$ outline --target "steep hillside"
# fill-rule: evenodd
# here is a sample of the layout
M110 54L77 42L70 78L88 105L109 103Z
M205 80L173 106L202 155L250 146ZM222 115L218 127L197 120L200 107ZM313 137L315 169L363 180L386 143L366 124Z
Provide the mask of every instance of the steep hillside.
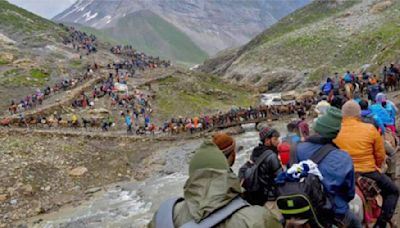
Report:
M142 10L130 14L119 20L116 26L102 30L103 31L110 36L124 44L134 44L135 48L155 56L159 56L165 58L170 58L175 62L180 62L184 64L197 63L201 62L207 58L207 54L196 45L188 36L173 25L149 10Z
M94 57L79 59L79 53L71 48L62 43L63 38L67 33L65 29L57 24L48 20L44 19L29 12L13 5L4 0L0 0L0 109L2 113L11 100L19 101L19 99L30 94L38 88L42 88L47 85L64 78L72 77L83 72L88 63L92 63L96 58ZM100 50L102 57L98 61L107 59L105 54Z
M283 17L293 11L311 2L311 0L287 0L273 1L263 0L229 1L197 0L181 0L177 1L155 0L150 1L144 0L129 1L125 0L108 1L105 5L103 1L87 0L78 1L68 9L54 18L57 21L77 23L100 29L116 27L120 27L121 18L130 18L132 13L144 10L149 10L165 20L187 35L197 45L203 50L212 55L226 48L239 46L247 42L257 34ZM165 40L164 33L158 33L154 39L163 38ZM153 39L154 36L149 35L147 39Z
M347 69L357 69L369 63L369 70L376 71L378 65L392 61L399 57L400 41L400 2L392 0L358 0L350 1L328 0L318 0L286 17L241 48L222 52L217 57L207 61L201 68L202 71L219 74L228 79L242 83L254 85L275 90L291 89L301 85L318 83L320 79L336 71L341 72Z

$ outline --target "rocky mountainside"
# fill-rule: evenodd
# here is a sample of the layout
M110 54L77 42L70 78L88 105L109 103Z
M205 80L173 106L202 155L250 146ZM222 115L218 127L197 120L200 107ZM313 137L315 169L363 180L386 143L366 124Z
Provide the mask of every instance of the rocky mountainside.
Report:
M322 78L335 72L365 68L375 73L381 65L399 59L400 39L400 2L396 0L354 0L350 1L334 0L318 0L286 17L245 45L239 48L222 52L216 57L207 61L200 69L205 72L218 74L227 79L241 83L254 85L275 90L288 90L301 86L319 83Z
M99 62L108 60L108 49L99 49L99 59L94 55L80 59L77 51L63 44L63 37L67 34L64 28L53 22L45 19L13 5L4 0L0 0L0 111L1 114L9 104L12 99L16 101L30 94L38 88L42 89L45 85L49 85L64 78L68 78L73 77L83 72L87 64L91 64L95 61Z
M117 27L125 27L121 23L129 18L133 13L145 10L149 11L176 27L180 31L186 35L198 46L209 54L212 55L226 48L236 47L243 44L263 30L294 10L305 5L312 0L283 0L279 1L261 0L215 1L211 0L182 0L178 1L166 0L155 0L151 1L143 0L117 0L113 1L95 0L79 0L67 10L54 18L54 21L71 22L102 29ZM150 41L155 35L150 35L146 37ZM165 38L164 34L158 33L161 38Z

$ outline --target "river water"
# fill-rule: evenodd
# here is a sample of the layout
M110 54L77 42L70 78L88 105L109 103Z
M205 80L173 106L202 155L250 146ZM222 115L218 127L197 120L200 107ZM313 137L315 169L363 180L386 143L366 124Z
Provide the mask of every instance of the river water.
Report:
M108 227L144 227L150 220L162 201L173 196L182 196L184 183L187 178L188 162L192 153L202 142L202 140L191 140L182 145L159 152L166 158L166 162L162 172L158 172L146 180L138 182L133 182L119 183L108 187L103 191L96 194L88 201L83 203L79 206L75 207L62 208L57 212L41 216L41 223L33 223L39 219L37 217L29 226L38 227L53 228ZM258 143L258 134L253 124L244 125L245 133L235 136L237 145L244 148L237 153L237 159L233 168L236 173L241 165L248 159L252 150ZM273 127L282 132L284 129L285 123L275 122Z

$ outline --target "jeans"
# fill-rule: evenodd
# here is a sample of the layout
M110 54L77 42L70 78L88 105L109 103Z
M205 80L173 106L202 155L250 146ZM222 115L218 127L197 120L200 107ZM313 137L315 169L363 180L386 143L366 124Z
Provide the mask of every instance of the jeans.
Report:
M386 225L392 218L394 214L398 200L399 196L399 190L395 183L386 175L375 171L376 172L361 173L361 175L371 179L375 180L378 186L381 190L381 194L383 198L382 210L380 215L376 223L375 227L386 227Z

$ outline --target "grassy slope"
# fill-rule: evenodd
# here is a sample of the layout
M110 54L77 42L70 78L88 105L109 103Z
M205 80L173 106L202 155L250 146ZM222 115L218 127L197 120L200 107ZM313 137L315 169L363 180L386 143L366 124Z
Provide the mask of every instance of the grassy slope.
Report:
M286 17L241 48L229 58L232 63L227 70L221 70L222 75L229 71L247 76L254 74L269 72L281 68L299 71L309 71L309 83L317 82L323 77L336 71L343 71L347 69L357 69L365 64L372 64L371 70L376 70L380 64L392 61L399 56L398 51L400 47L400 17L399 13L400 7L400 1L392 1L392 5L387 9L372 15L373 20L360 27L350 25L344 28L335 22L345 20L347 16L351 18L355 12L348 11L363 0L353 0L344 2L344 4L334 7L326 1L316 1ZM228 57L223 55L209 62L210 69L218 68L218 66L212 65L213 61L221 62L220 66L227 62L220 60ZM357 15L355 20L362 20L361 16ZM260 70L250 70L256 67ZM369 13L370 5L367 12L361 14Z
M227 110L234 106L238 106L247 107L254 104L256 100L252 92L241 87L225 82L214 76L203 74L191 73L176 73L166 78L157 81L152 85L157 87L156 91L155 112L157 119L162 120L168 119L179 115L184 116L200 115L202 112L207 114L216 112L219 110Z
M125 44L131 44L136 48L152 55L167 58L171 58L183 63L201 63L208 55L196 45L189 37L174 26L150 11L140 11L127 16L119 21L115 27L105 30L105 33L120 41Z
M41 41L47 38L59 38L59 34L63 32L56 24L50 21L40 17L23 9L11 4L4 0L0 0L0 30L7 31L7 34L11 36L15 39L17 39L22 36L25 40L34 41ZM46 32L46 36L42 35Z

